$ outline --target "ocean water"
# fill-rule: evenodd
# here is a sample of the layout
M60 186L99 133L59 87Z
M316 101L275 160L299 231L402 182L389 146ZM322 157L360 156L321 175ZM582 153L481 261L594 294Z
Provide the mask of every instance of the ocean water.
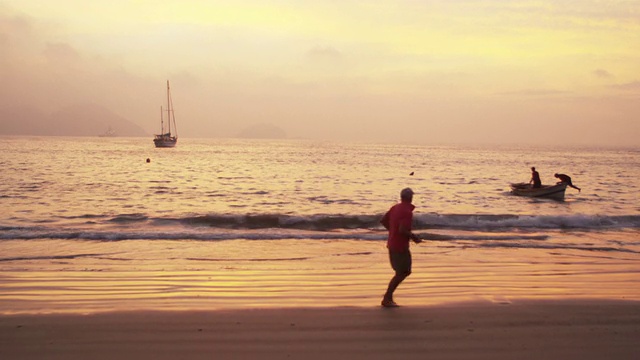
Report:
M259 140L181 139L175 149L156 149L148 138L3 137L0 144L0 313L86 311L147 308L194 309L264 306L376 306L391 275L384 245L386 234L378 222L383 213L397 201L402 187L414 188L414 228L427 242L413 246L414 273L396 292L398 302L415 305L474 300L508 302L515 299L562 297L640 299L640 149L447 146L322 142L303 140ZM509 182L528 182L531 166L536 166L544 183L555 183L554 172L567 173L582 190L567 189L565 201L522 198L509 194Z

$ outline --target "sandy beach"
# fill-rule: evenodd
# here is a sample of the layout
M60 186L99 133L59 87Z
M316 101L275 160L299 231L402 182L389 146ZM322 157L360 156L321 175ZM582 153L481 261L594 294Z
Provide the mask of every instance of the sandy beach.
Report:
M395 309L347 307L225 310L202 312L149 312L145 311L96 313L88 315L11 315L0 318L0 359L229 359L233 358L252 359L390 359L394 358L423 359L637 359L640 349L640 302L631 302L562 300L558 301L521 301L509 304L487 303L467 303L425 307L403 307Z

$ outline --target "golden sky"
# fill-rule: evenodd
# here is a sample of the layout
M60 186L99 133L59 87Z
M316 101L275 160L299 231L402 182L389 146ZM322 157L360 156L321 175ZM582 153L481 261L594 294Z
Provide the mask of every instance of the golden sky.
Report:
M499 0L452 0L340 1L326 0L236 1L0 0L0 44L6 51L0 55L0 75L4 80L0 108L15 105L34 106L45 112L78 102L100 103L152 132L157 128L158 108L163 102L164 80L169 79L182 137L232 136L250 124L269 123L283 128L290 137L322 139L440 143L553 143L640 146L640 1L555 0L521 1Z

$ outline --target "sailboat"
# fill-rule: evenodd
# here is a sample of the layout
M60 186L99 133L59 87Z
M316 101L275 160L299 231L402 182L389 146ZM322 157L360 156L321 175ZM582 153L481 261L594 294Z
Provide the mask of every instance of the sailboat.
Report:
M101 137L113 137L117 136L117 134L115 130L110 126L109 126L107 130L103 133L98 136Z
M156 147L175 147L178 138L172 101L170 89L169 81L167 81L167 103L166 116L167 122L166 133L165 130L165 115L164 117L165 109L164 111L161 105L161 134L156 134L153 140ZM173 127L174 134L171 133Z

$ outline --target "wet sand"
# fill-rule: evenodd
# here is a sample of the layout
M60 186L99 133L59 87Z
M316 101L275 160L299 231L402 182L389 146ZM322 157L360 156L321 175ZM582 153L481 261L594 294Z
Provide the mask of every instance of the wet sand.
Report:
M208 311L145 311L96 313L85 315L74 314L10 315L0 317L0 359L287 359L516 359L636 359L640 353L640 302L584 300L559 300L555 301L519 301L508 304L490 303L466 303L419 307L408 306L395 309L372 307L346 307L224 310Z

